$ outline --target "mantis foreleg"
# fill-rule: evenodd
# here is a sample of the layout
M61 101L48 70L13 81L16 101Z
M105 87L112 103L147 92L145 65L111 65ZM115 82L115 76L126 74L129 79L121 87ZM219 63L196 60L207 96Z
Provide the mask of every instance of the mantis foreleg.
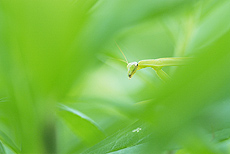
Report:
M153 68L156 72L157 76L162 80L166 82L172 79L171 78L171 77L165 72L160 68Z

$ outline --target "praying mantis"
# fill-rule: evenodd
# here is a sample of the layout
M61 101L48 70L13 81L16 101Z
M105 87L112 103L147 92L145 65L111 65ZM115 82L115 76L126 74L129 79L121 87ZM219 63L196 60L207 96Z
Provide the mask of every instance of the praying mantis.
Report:
M134 62L128 63L128 61L126 57L116 42L116 44L117 46L121 52L125 59L125 61L123 62L127 63L128 74L128 78L131 79L132 77L136 72L136 71L147 67L151 67L156 73L158 77L162 80L166 82L170 80L171 78L167 73L162 70L163 67L168 66L180 66L185 65L193 58L189 57L174 57L166 58L152 59L142 60L138 62Z

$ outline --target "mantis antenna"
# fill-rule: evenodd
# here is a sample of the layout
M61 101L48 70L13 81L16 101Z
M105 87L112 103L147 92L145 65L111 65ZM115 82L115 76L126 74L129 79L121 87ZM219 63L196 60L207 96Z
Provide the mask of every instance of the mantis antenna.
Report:
M128 65L128 61L126 57L119 46L116 41L115 42L117 46L121 52L125 59L125 61L121 60L122 61L127 63Z
M115 59L118 60L127 64L127 61L120 59Z

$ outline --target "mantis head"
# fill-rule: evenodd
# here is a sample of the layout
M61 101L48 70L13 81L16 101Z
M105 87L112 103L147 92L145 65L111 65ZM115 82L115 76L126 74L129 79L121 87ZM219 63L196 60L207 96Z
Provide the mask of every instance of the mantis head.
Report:
M139 63L135 62L128 63L128 61L126 57L116 42L115 42L117 46L121 52L125 59L125 61L121 60L126 63L127 63L128 75L129 79L133 78L132 77L138 69L138 64Z
M128 75L129 79L131 79L133 75L134 75L138 68L138 63L136 62L130 62L132 63L128 63L127 67L128 71Z

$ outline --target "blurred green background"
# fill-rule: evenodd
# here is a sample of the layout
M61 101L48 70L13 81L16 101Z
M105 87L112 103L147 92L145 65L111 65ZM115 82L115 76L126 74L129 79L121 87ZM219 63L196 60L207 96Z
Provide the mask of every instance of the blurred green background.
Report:
M144 0L140 1L134 0L28 0L0 0L0 153L4 154L19 153L58 153L62 154L79 153L98 153L125 154L130 153L141 154L145 153L192 154L226 154L230 153L230 51L230 1L202 0L198 1L192 0ZM129 62L166 57L194 57L193 61L186 66L178 67L169 67L163 68L173 79L168 83L162 82L150 67L137 72L132 79L128 80L126 64L118 60L124 59L115 42L121 47Z

